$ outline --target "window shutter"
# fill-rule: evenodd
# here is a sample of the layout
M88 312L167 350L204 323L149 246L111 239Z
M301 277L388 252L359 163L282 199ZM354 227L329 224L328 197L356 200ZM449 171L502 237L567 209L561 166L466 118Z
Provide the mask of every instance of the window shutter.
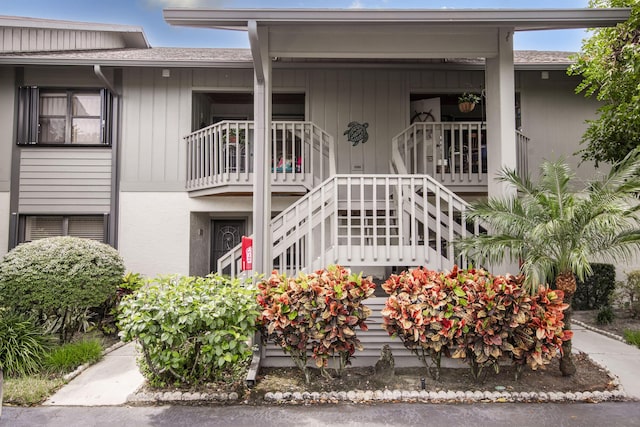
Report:
M29 87L20 87L18 91L18 120L17 143L22 145L35 144L38 142L38 128L39 106L39 89L34 85Z
M68 235L70 236L91 239L103 242L105 241L104 230L104 217L85 217L79 216L77 217L69 217L68 222Z
M112 127L113 105L113 94L107 89L101 89L101 100L102 104L101 113L101 140L103 144L108 145L112 144Z

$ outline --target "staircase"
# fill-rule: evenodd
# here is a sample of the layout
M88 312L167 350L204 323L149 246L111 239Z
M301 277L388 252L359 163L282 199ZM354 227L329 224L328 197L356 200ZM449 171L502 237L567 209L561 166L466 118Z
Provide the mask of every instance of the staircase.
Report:
M454 264L467 265L466 259L456 252L452 244L455 240L485 231L477 224L466 219L467 203L451 190L485 192L487 180L485 130L483 123L415 123L392 139L391 174L361 175L332 175L315 187L272 220L273 268L290 276L302 271L312 271L336 263L367 274L367 268L384 266L401 269L418 266L441 270L450 269ZM418 358L405 349L400 340L391 340L382 326L381 312L387 297L373 297L365 302L372 310L367 332L357 331L365 350L354 355L353 366L372 366L379 357L382 345L390 344L397 366L420 366ZM280 349L271 344L263 348L262 366L291 366L291 360ZM226 270L233 276L240 274L241 250L240 244L218 261L218 271ZM517 131L518 169L526 169L526 136Z
M388 174L384 175L334 175L305 195L272 220L273 268L289 275L302 271L311 271L335 263L351 267L381 266L398 267L424 266L436 269L449 269L456 263L463 264L467 261L456 254L451 244L454 240L479 231L479 226L466 220L465 211L468 204L429 176ZM218 271L228 269L231 275L238 275L242 249L238 246L218 261Z
M441 270L450 269L454 264L465 265L466 260L454 251L452 241L480 232L480 226L466 219L467 203L426 171L418 171L417 164L407 166L409 151L416 150L419 130L424 141L429 129L413 126L395 138L392 145L392 169L397 173L380 175L332 175L274 218L271 223L273 268L288 275L294 275L301 271L312 271L336 263L367 273L367 268L376 267L404 268L420 266ZM372 366L379 357L382 345L390 344L397 366L420 366L418 359L406 349L399 340L391 340L382 326L381 312L387 297L375 297L366 301L372 312L366 332L357 331L365 351L355 353L354 366ZM262 366L290 366L291 362L281 349L271 344L263 347ZM237 247L218 260L218 271L228 272L233 276L240 274L241 246ZM432 136L437 129L431 128Z

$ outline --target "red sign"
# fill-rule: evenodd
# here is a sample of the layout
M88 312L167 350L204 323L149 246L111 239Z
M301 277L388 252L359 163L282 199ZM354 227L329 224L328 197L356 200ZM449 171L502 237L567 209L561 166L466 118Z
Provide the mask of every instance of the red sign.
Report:
M242 260L241 267L242 271L252 270L253 258L252 238L242 236Z

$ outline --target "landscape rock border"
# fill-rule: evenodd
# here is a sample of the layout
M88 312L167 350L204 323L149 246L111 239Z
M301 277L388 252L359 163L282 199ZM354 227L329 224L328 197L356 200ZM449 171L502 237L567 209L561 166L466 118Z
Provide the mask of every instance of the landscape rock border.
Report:
M580 402L595 403L607 401L622 401L628 398L621 385L619 379L600 363L592 360L592 362L602 368L611 379L615 389L610 391L558 392L534 392L482 391L478 390L468 391L385 390L356 390L335 392L267 392L264 396L264 402L268 404L289 404L296 405L317 404L362 403L367 404L388 402L401 403L496 403L519 402L525 403L562 402ZM173 391L169 392L153 392L145 391L144 387L127 397L127 403L136 405L153 404L199 403L232 404L247 403L235 392L208 393Z
M302 404L371 403L396 402L401 403L499 403L518 402L525 403L564 402L578 402L595 403L607 401L621 401L629 399L616 375L612 374L603 364L588 358L595 364L604 370L611 379L615 389L611 391L559 392L518 392L496 391L441 391L411 390L357 390L334 392L267 392L264 397L265 402L271 404L287 404L298 405ZM171 392L151 392L139 391L127 397L127 404L164 404L193 402L206 403L239 403L240 397L237 392L225 393ZM589 325L574 319L573 323L592 331L626 343L623 337Z
M594 332L622 342L627 343L625 339L621 336L611 332L603 330L587 324L581 321L572 318L572 323L573 323L593 332Z
M80 366L73 371L63 376L63 380L67 383L76 377L80 374L85 370L94 364L95 363L86 363ZM124 346L126 343L122 341L119 341L114 344L106 349L102 353L102 357Z

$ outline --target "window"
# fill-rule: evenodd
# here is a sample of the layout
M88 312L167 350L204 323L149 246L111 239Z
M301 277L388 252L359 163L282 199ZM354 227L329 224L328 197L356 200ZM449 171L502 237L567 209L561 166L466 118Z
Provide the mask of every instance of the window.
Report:
M111 119L113 104L113 97L107 89L96 90L78 89L42 89L35 87L20 88L19 99L18 124L18 144L35 144L58 145L72 144L77 145L111 145Z
M22 237L21 242L27 242L49 237L65 236L69 236L85 238L96 240L102 242L106 242L105 216L94 216L26 216L22 218Z

